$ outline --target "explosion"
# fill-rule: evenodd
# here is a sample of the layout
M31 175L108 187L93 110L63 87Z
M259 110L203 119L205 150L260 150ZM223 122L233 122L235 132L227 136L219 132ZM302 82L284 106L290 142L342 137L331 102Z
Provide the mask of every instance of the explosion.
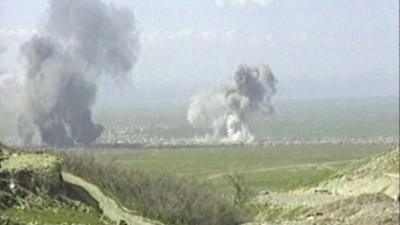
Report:
M240 65L234 75L233 79L221 88L208 95L199 95L194 97L187 113L187 119L193 126L200 127L205 127L210 129L214 132L206 137L225 143L248 143L253 141L254 137L249 128L251 122L263 116L270 115L273 111L273 107L271 103L271 98L276 92L276 79L268 65L262 65L257 67L253 67L246 65Z
M93 142L100 136L104 129L102 125L95 123L92 119L92 108L96 101L97 81L100 76L110 76L120 81L128 77L136 61L139 50L138 33L136 29L134 15L130 10L116 8L112 5L104 3L99 0L81 0L77 1L63 0L51 0L48 12L49 16L41 31L21 46L21 53L26 67L25 82L23 93L23 99L24 107L18 121L18 132L25 145L30 145L34 139L52 146L68 146L78 144L88 144Z

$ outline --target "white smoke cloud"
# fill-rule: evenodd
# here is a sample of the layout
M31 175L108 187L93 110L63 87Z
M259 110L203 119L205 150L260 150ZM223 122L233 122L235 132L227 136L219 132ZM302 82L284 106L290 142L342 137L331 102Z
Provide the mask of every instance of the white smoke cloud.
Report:
M217 7L223 8L232 7L243 7L251 5L260 6L266 6L270 4L273 0L216 0L216 3Z
M0 105L2 106L0 111L4 113L5 112L11 113L12 112L15 116L15 110L18 104L17 103L18 98L17 97L19 88L21 87L22 83L22 81L16 76L12 74L7 74L9 73L5 72L1 74L0 75ZM7 118L0 118L1 122Z
M16 137L17 133L16 129L16 122L17 116L16 112L20 112L20 105L19 101L21 97L21 93L17 90L20 90L22 85L22 81L16 76L7 72L1 64L0 67L1 71L0 72L0 133L3 137L7 136L8 138L12 137Z
M2 106L1 111L1 112L5 113L4 112L9 109L8 105L12 102L11 98L13 94L12 90L14 90L17 85L17 81L16 77L8 73L7 72L3 63L2 56L3 58L3 53L5 52L5 48L0 42L0 95L0 106ZM1 118L0 116L0 119L2 122Z
M263 65L256 67L252 67L245 65L241 65L237 70L232 80L220 89L208 95L201 95L195 96L192 100L187 113L187 119L194 127L205 127L211 129L212 133L207 135L206 139L214 141L233 143L248 143L253 141L254 137L251 133L249 128L250 122L256 120L261 117L271 114L273 110L271 103L271 97L275 94L276 90L275 86L276 80L268 65Z

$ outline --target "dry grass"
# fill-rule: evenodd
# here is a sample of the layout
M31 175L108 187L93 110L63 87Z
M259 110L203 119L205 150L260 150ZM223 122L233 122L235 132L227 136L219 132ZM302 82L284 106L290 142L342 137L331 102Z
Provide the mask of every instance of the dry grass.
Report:
M167 224L188 225L230 225L241 224L245 222L244 213L237 208L234 204L219 196L206 184L192 179L182 179L168 174L156 175L149 175L139 171L123 170L111 164L106 165L97 163L92 157L86 155L67 153L63 154L65 170L87 179L97 185L115 198L126 207L137 211L143 216L163 222Z

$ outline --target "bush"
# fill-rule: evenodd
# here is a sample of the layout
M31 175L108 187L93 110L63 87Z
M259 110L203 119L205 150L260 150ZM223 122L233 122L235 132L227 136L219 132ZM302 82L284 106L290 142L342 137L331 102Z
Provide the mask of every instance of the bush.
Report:
M236 172L226 176L227 179L230 184L234 189L234 191L233 200L234 204L239 205L246 203L248 201L252 194L252 192L246 182L244 175Z
M85 178L95 184L114 197L127 207L131 209L139 211L143 216L164 222L168 224L187 225L231 225L242 224L244 221L244 215L242 211L234 205L230 203L225 199L215 194L206 183L202 183L194 180L178 178L169 174L159 175L149 175L140 171L129 171L120 169L111 164L103 165L96 163L93 157L81 154L66 153L62 154L64 160L64 166L65 170Z

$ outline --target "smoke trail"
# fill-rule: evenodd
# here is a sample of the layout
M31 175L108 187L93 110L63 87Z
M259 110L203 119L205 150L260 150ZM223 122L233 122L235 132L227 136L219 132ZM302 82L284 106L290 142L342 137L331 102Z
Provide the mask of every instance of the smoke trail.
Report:
M21 48L21 53L26 65L26 72L24 92L24 112L18 120L18 127L19 135L25 144L31 144L35 138L52 146L65 146L77 144L88 144L96 140L101 134L104 128L92 120L92 107L96 100L97 86L97 78L104 75L111 76L117 80L122 80L127 77L133 68L139 51L138 36L133 13L126 9L119 9L98 0L81 0L77 1L63 0L52 0L48 12L49 17L42 31L24 44Z
M271 104L271 99L276 91L276 80L268 65L262 65L258 67L252 67L245 65L240 65L237 70L232 80L222 88L208 95L200 95L195 97L191 103L187 115L187 119L193 126L210 128L213 132L211 138L223 142L252 142L254 138L249 129L249 123L257 118L264 115L268 115L273 112L273 108Z

